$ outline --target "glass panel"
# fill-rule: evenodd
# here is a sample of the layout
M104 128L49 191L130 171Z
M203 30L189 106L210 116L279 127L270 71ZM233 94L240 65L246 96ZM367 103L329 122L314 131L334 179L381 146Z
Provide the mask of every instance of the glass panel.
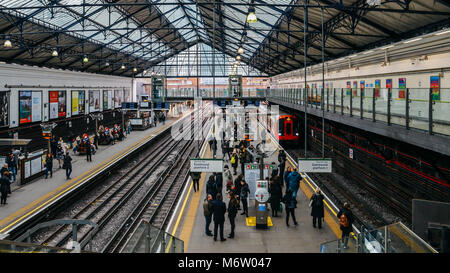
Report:
M429 111L428 106L429 108L429 89L423 88L424 89L411 88L409 89L410 107L409 113L410 119L410 127L423 130L428 131Z
M355 117L356 116L360 117L361 101L360 102L361 96L361 89L355 89L353 95L352 102L353 106L352 113Z
M404 89L392 89L391 113L391 122L394 124L403 125L401 126L406 126L405 112L406 112L406 103L405 94L406 90Z
M374 89L370 88L366 88L364 91L363 102L363 118L372 119L373 111L373 95Z
M341 113L341 107L342 109L341 101L342 95L341 97L342 93L342 89L335 89L336 103L336 111L337 113Z
M351 92L353 92L353 89L346 89L345 91L344 89L343 100L343 104L344 114L350 114L350 100Z
M450 135L450 89L440 89L440 95L439 100L435 100L433 106L433 132L443 134Z
M376 102L375 100L376 106L375 105L376 114L376 120L381 121L387 122L387 115L388 95L388 89L384 88L382 89L380 89L380 96L378 97L376 97Z

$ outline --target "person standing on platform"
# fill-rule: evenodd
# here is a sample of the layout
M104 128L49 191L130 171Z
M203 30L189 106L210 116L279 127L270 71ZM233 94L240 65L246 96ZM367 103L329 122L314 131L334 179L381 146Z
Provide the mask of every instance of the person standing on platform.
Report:
M240 199L241 185L241 181L243 180L243 176L241 173L234 181L234 190L236 197L240 204ZM238 210L242 210L241 209L239 204Z
M4 163L4 165L0 170L0 175L3 175L1 176L5 175L6 172L8 172L8 174L10 173L9 172L8 163ZM8 178L9 178L9 174L8 176Z
M225 165L224 168L223 176L226 181L233 180L233 176L231 172L231 169L230 171L228 165Z
M223 181L223 177L222 173L215 173L215 179L216 189L216 193L221 193L222 195Z
M298 190L300 186L301 176L297 171L297 169L294 169L294 171L290 173L288 177L289 183L289 187L290 189L293 193L293 198L296 199Z
M16 181L16 175L17 169L16 162L14 158L14 154L12 153L10 153L6 159L6 161L8 164L8 169L11 175L11 183Z
M219 228L220 230L220 241L226 241L226 240L223 235L224 225L225 220L226 206L224 202L222 200L222 196L219 192L216 196L216 200L212 201L213 212L214 228L214 241L217 241L217 234Z
M289 174L293 171L292 170L290 166L288 166L286 171L285 171L283 176L281 176L279 177L283 180L286 187L286 193L289 188L289 182L288 178Z
M213 154L213 157L215 157L217 153L217 140L215 138L215 136L212 140L211 145L210 143Z
M58 142L55 135L52 134L52 135L50 142L51 152L54 156L56 154L57 150Z
M49 172L50 173L50 177L52 177L53 171L52 172L53 166L53 154L51 153L46 157L45 168L46 166L45 179L49 178L48 177Z
M94 141L95 149L98 150L98 145L99 137L97 131L94 136Z
M90 140L87 140L86 145L85 143L86 150L87 162L92 162L92 149L91 145Z
M222 140L222 151L224 161L227 155L228 156L228 160L232 159L231 158L231 156L229 150L230 141L228 140Z
M213 214L212 201L213 199L211 195L209 193L207 197L204 201L203 206L205 221L206 221L205 226L205 234L208 236L213 236L213 235L209 228L212 220L212 212Z
M7 204L6 202L7 198L10 188L10 184L8 176L2 174L0 180L0 188L1 198L0 203L3 204ZM6 172L9 176L9 172L7 170Z
M351 210L350 206L346 201L344 204L344 208L338 212L337 216L339 220L340 228L342 232L342 242L344 246L343 247L344 249L348 249L348 244L349 236L352 231L352 224L354 220L353 214Z
M283 159L285 161L287 160L287 156L284 150L280 150L279 154L278 155L278 160L280 163Z
M283 199L284 205L285 203L286 217L286 224L289 228L289 218L291 214L294 224L295 225L297 226L298 224L296 220L295 213L296 204L296 200L293 196L293 191L292 193L291 189L288 189Z
M228 215L230 223L231 229L231 231L228 237L229 238L234 238L235 224L235 218L237 214L239 203L234 194L230 193L232 194L228 194L228 196L230 200L228 206Z
M234 173L232 174L236 175L237 174L236 170L238 165L238 154L237 156L236 152L233 152L232 156L231 157L230 162L232 166Z
M270 197L270 201L272 213L272 217L277 217L278 212L280 209L280 203L282 196L282 191L280 186L277 180L278 176L274 177L276 178L270 180L269 189Z
M321 192L317 187L315 194L313 194L310 200L311 214L313 218L313 227L316 228L316 221L320 230L322 227L322 220L324 217L324 204L323 199L324 201L324 196Z
M248 216L248 204L247 199L248 195L250 192L249 187L245 180L241 180L241 185L240 198L243 205L243 212L240 214L243 215L245 214L247 218Z
M245 172L245 164L247 163L246 159L247 157L246 153L246 149L242 146L240 155L239 159L241 166L241 173L244 174Z
M72 172L72 162L71 164L72 159L69 154L69 152L67 152L64 158L63 168L66 170L66 178L67 180L70 179L70 176Z
M199 190L199 180L201 177L201 173L199 172L191 172L190 174L193 182L193 186L194 192L200 191Z
M286 162L282 157L282 159L278 166L279 172L279 176L282 177L284 176Z
M215 179L214 175L211 175L208 180L206 184L206 194L209 194L214 197L217 194L216 190Z

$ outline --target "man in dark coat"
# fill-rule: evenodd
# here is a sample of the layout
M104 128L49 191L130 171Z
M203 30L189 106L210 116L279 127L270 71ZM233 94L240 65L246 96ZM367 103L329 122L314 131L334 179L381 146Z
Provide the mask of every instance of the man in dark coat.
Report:
M57 151L58 142L55 135L52 135L50 142L51 152L51 153L55 155Z
M272 217L276 217L280 207L280 201L282 197L282 191L280 186L277 180L278 176L277 175L274 179L270 180L269 190L270 196L270 201L272 213Z
M240 204L240 199L241 185L241 180L243 179L243 175L241 174L235 179L234 184L234 191L236 195L236 197ZM238 206L238 210L240 210L240 205Z
M208 194L207 199L204 200L203 206L205 221L205 232L207 236L213 236L213 235L209 228L210 224L212 220L213 209L212 205L212 201L213 199L211 195L209 195Z
M279 170L279 176L282 177L284 176L286 162L283 158L278 166Z
M241 180L241 185L240 198L243 205L243 213L242 211L241 215L246 215L247 218L248 216L248 206L247 199L248 195L250 192L249 187L245 180Z
M235 222L235 218L237 214L239 204L234 194L230 193L228 196L230 200L228 206L228 215L231 227L231 231L228 237L229 238L234 238Z
M283 199L284 204L285 202L286 218L286 224L289 228L289 218L291 214L295 226L296 225L297 227L298 224L296 220L295 214L296 202L295 198L293 197L293 193L291 189L288 189L284 198Z
M194 191L195 192L199 191L199 181L201 177L201 173L199 172L191 172L190 174L193 181L193 185Z
M340 226L340 228L342 232L342 242L344 245L344 249L348 248L347 243L348 245L349 236L352 231L352 224L354 220L353 214L348 203L344 203L344 208L338 212L337 216L339 220Z
M209 178L209 179L206 184L206 194L210 194L211 196L215 197L217 193L216 190L215 179L214 175L211 175Z
M67 152L64 158L63 168L66 170L66 178L67 180L70 179L70 176L72 172L72 159L69 154L69 152Z
M311 215L313 218L313 227L316 228L316 221L318 224L318 228L321 229L322 227L322 220L324 217L324 204L323 199L324 201L324 196L321 192L320 189L317 189L315 194L313 194L310 200L311 208Z
M10 183L8 176L10 172L6 171L5 174L8 174L6 175L1 175L0 182L0 194L1 192L0 203L3 204L7 204L6 202L9 191Z
M214 241L217 241L217 236L218 228L220 228L220 241L226 241L226 240L223 235L224 223L225 219L226 207L225 203L222 200L222 196L219 192L216 196L216 200L212 201L213 212L214 228Z
M282 177L280 176L282 180L283 180L286 187L286 193L289 188L289 182L288 177L289 175L292 171L291 167L288 166L286 171L285 171L283 176Z
M45 178L46 180L48 177L48 173L50 173L50 177L52 177L53 171L52 172L53 166L53 156L50 152L50 155L49 153L46 159L45 166L46 167Z
M215 173L216 192L217 193L222 193L223 183L223 177L222 173Z
M91 145L90 140L88 140L85 145L86 145L86 152L87 160L88 162L92 162L92 149Z

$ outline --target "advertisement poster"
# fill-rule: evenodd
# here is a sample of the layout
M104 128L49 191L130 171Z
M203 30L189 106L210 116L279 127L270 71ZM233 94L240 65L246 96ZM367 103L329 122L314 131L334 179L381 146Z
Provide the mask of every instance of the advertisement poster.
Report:
M380 96L381 80L377 79L376 81L375 79L375 97L380 97Z
M19 124L31 123L32 99L31 101L31 98L32 92L30 91L19 91Z
M364 97L365 82L366 81L362 80L360 82L360 90L361 88L360 96L363 97Z
M58 102L58 117L66 117L66 91L59 91Z
M123 98L123 92L122 90L118 91L120 90L115 90L114 93L114 100L115 108L120 108L122 106Z
M392 79L386 79L386 87L387 89L391 89L392 87Z
M42 121L42 94L39 90L39 92L32 92L32 109L31 114L32 112L32 119L31 117L32 122Z
M54 119L58 118L58 100L59 92L57 91L49 91L49 103L50 115L50 119Z
M96 90L90 90L89 93L89 106L90 112L100 111L100 91Z
M401 99L405 99L406 85L406 78L399 78L399 89L398 98Z
M78 106L79 114L84 114L85 112L85 91L77 91L79 92L78 95L78 100L79 104Z
M431 76L430 79L430 87L432 90L432 99L433 101L440 100L440 77L438 76Z
M114 104L113 99L114 99L113 95L114 91L110 90L108 92L108 109L112 109L114 108Z
M108 92L107 90L103 90L103 110L105 110L109 109L108 106Z
M80 114L79 113L79 91L72 91L72 106L71 108L72 116Z
M357 95L357 86L358 82L357 81L353 81L353 96L356 97Z
M9 96L10 92L0 92L0 127L9 126Z
M347 89L346 90L346 95L349 96L351 95L351 83L349 80L346 84Z

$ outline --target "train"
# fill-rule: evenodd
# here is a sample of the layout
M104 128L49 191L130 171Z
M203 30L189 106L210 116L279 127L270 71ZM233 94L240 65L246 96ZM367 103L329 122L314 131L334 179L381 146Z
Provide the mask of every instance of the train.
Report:
M290 114L280 113L272 113L270 107L262 104L260 109L260 113L267 113L267 115L258 115L258 119L268 131L281 145L286 146L296 146L301 140L301 135L298 117L294 115Z

